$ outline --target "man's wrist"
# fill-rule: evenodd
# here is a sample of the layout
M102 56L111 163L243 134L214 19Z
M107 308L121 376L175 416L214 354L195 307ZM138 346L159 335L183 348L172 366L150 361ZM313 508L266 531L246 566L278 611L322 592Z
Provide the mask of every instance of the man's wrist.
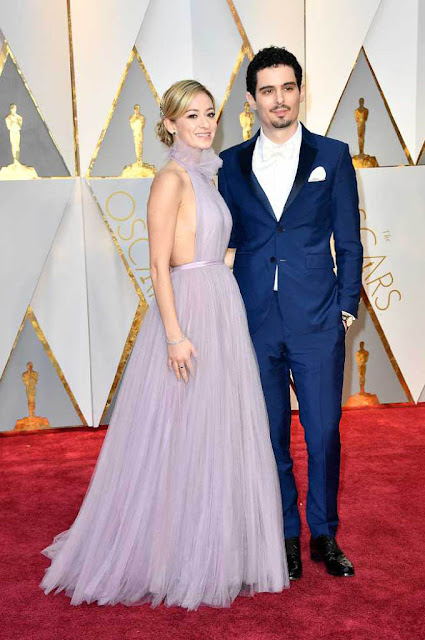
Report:
M355 320L356 319L353 315L348 312L344 311L341 311L342 317L342 319L347 328L349 328Z

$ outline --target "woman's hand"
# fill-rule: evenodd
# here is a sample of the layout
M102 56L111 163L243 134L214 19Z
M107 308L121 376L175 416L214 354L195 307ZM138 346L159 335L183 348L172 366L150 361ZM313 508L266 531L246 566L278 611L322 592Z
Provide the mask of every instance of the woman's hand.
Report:
M173 368L178 381L182 377L187 384L189 377L189 373L193 376L195 372L194 365L191 359L192 357L197 358L197 352L195 348L187 337L184 341L177 345L168 345L168 367Z

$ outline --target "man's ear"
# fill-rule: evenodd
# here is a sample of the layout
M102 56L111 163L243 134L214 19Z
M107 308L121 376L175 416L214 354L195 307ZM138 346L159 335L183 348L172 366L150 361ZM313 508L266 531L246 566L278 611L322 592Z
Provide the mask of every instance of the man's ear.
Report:
M300 94L300 102L304 102L305 98L305 85L303 84L301 85Z
M251 110L257 110L256 103L255 99L254 98L249 91L246 94L246 100L248 101Z

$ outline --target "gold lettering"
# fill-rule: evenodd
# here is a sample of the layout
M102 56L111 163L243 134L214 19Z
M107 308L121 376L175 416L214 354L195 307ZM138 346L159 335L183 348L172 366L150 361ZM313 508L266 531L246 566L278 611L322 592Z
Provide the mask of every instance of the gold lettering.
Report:
M134 240L129 247L128 251L128 255L130 259L133 264L137 264L137 263L133 258L131 254L132 251L134 246L139 243L144 241L148 242L148 238L146 237L142 237Z
M389 272L379 277L374 280L373 280L368 283L369 285L378 282L378 283L375 289L371 294L373 297L381 286L386 288L391 286L393 284L394 280L391 272ZM389 277L390 281L386 284L385 285L384 279L386 278Z
M127 192L123 191L118 191L112 193L107 199L105 207L108 215L114 220L121 221L125 221L131 218L135 211L136 205L134 198ZM116 195L121 195L130 200L131 205L131 209L129 214L122 217L116 216L111 213L110 208L111 201Z
M367 256L363 256L363 265L362 270L363 272L367 269L373 266L374 268L370 272L365 279L366 283L368 281L371 276L380 266L385 260L387 256L375 256L371 257ZM368 260L372 262L370 262L364 263ZM378 261L376 265L375 266L375 261Z
M149 281L151 281L151 285L149 287L147 291L147 296L150 298L154 296L153 286L150 274L150 270L148 266L144 268L138 268L134 271L147 271L148 275L144 277L140 275L140 282L141 280L142 284L146 284Z
M146 231L146 225L145 221L141 218L137 218L131 222L131 232L129 236L125 236L121 234L121 224L118 228L118 236L123 240L128 241L132 239L134 235L134 228L137 222L138 223L142 223L143 229L143 231Z
M402 300L402 296L400 291L398 290L391 290L388 295L387 301L387 305L383 307L379 306L378 302L378 298L379 297L375 298L375 304L378 309L382 311L384 311L388 309L390 305L391 297L392 294L398 294L399 298L399 302L400 301Z

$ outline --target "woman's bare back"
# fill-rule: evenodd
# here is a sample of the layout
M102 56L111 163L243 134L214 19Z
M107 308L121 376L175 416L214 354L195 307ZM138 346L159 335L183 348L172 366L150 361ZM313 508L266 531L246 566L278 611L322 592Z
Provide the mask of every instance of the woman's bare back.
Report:
M178 163L171 159L160 171L161 174L168 172L178 176L181 182L181 199L177 214L174 242L170 258L170 266L176 266L194 261L195 256L196 216L196 200L191 181L187 172Z

